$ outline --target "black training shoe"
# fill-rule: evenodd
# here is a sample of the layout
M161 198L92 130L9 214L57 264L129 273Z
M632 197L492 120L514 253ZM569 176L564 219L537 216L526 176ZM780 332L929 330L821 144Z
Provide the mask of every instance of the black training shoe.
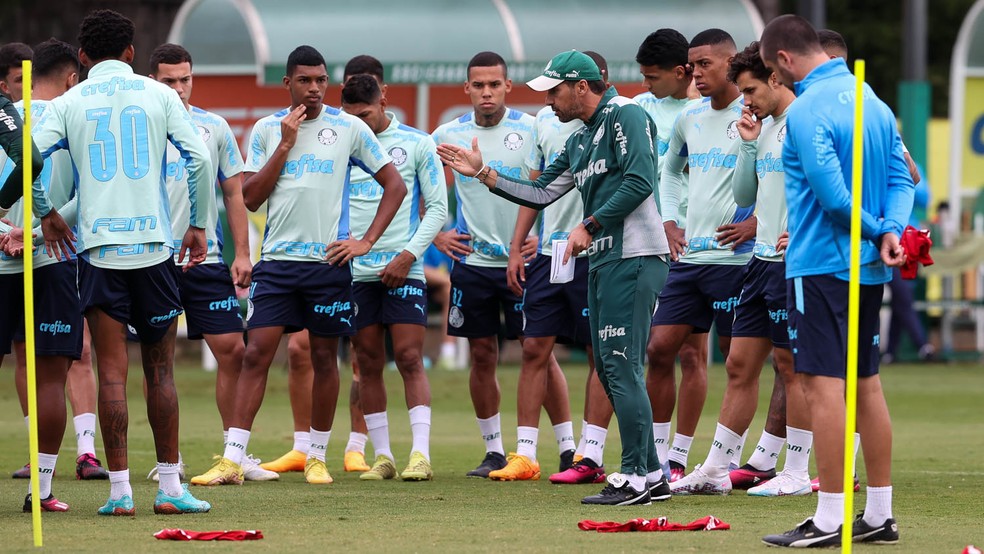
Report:
M768 535L761 540L769 546L800 548L814 548L835 547L841 545L841 529L840 525L835 532L824 532L815 527L812 517L805 520L795 528L780 535Z
M573 467L574 462L573 459L575 454L575 450L568 450L561 453L560 454L559 474Z
M69 511L69 505L59 500L49 493L49 496L41 501L41 511L46 512L65 512ZM32 512L32 496L29 492L25 498L23 508L23 512L28 513Z
M865 512L861 512L853 522L852 531L852 541L859 543L884 544L897 544L899 537L898 527L894 518L889 518L879 526L872 526L866 523L863 518Z
M105 480L109 478L107 470L102 466L100 461L93 455L89 453L81 454L77 459L76 476L77 480Z
M672 495L668 480L667 480L664 474L658 481L652 482L647 482L647 487L650 494L651 501L655 502L660 501L665 501L670 499Z
M595 505L625 506L636 505L647 505L651 504L651 494L648 487L642 491L635 491L624 476L618 473L612 473L607 478L607 484L599 494L582 498L582 504Z
M669 461L667 465L668 465L669 469L668 480L672 483L682 478L686 475L685 467L677 462L673 461Z
M507 464L507 460L503 454L495 452L487 452L485 457L478 467L473 470L469 471L466 475L470 477L488 478L490 472L504 468Z

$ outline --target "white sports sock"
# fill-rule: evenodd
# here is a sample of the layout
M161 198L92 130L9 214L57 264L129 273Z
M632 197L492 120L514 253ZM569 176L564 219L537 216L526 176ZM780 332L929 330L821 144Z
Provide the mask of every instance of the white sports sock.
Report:
M44 499L51 495L51 484L57 459L57 454L52 454L38 453L38 462L40 498ZM31 493L31 486L28 482L28 492Z
M748 429L741 435L740 440L735 450L729 463L729 468L732 464L735 467L739 467L741 464L741 457L742 453L748 434Z
M181 486L179 474L180 464L175 463L157 462L159 481L159 489L166 495L173 497L180 497L184 494Z
M858 455L860 451L861 438L860 433L855 432L854 437L854 448L853 469L853 473L856 477L857 473L857 468L856 470Z
M646 481L647 477L645 475L627 474L623 474L628 481L630 486L636 491L643 491L647 490Z
M364 455L367 442L368 442L368 435L356 432L350 432L348 443L345 448L345 452L358 452ZM310 437L309 433L304 433L307 437L307 446L301 451L306 452L307 448L310 444ZM295 438L295 449L297 449L297 443Z
M30 428L30 418L29 416L25 416L24 418L24 422L27 429L29 430Z
M517 429L517 454L528 457L532 462L536 460L538 436L539 429L535 427L518 426Z
M95 456L95 449L94 444L96 433L96 415L93 413L85 413L77 415L73 418L73 422L76 434L77 448L77 457L87 453Z
M504 455L504 450L501 435L501 431L500 414L498 413L486 419L477 418L478 423L482 437L485 442L486 448L486 452L496 452Z
M718 422L712 444L706 459L700 470L712 478L722 478L728 476L728 467L734 454L735 449L737 449L741 439L740 435Z
M553 427L560 454L571 450L576 450L576 445L574 439L573 425L571 421L567 421L553 426Z
M838 529L842 525L844 505L844 493L827 493L820 490L817 508L814 518L814 525L820 530L824 532L832 532Z
M331 431L320 431L310 428L310 445L308 451L308 457L312 459L312 457L324 462L328 443L331 435Z
M110 484L111 484L110 497L111 500L118 500L125 496L132 496L133 495L130 483L129 469L125 469L120 471L108 471Z
M296 430L293 434L294 439L292 449L301 452L306 453L310 446L310 431L303 431L297 432Z
M783 470L802 476L808 476L808 470L810 453L812 448L813 435L812 431L804 430L787 426L787 444L785 465Z
M583 457L584 456L585 442L585 430L588 424L586 420L582 420L582 425L578 443L575 450L575 457L579 455Z
M675 433L671 447L668 453L668 460L677 463L686 468L688 460L689 451L694 437Z
M374 446L375 457L382 456L386 456L391 460L395 460L390 448L388 421L386 411L369 414L364 415L365 420L368 431L368 435Z
M646 479L648 483L654 483L660 480L664 476L662 469L658 469L655 471L647 473Z
M669 438L671 422L652 422L654 442L658 458L661 464L665 465L668 464Z
M429 460L429 442L431 426L431 407L426 405L419 405L409 409L409 416L412 438L412 443L411 452L415 451L421 453L425 458Z
M599 467L603 467L603 453L608 431L607 429L595 425L587 424L585 434L585 448L584 457L589 459L596 463Z
M225 445L223 457L227 458L237 464L241 464L248 446L250 435L250 431L233 427L230 427L228 431L228 437Z
M223 447L228 441L228 437L229 433L227 429L225 431L224 429L222 433L223 435Z
M779 455L785 443L786 439L771 434L763 430L761 437L747 463L756 469L762 471L768 471L776 468ZM787 437L789 428L787 427Z
M868 525L875 526L879 526L892 516L892 486L880 487L873 487L866 487L867 496L863 519Z

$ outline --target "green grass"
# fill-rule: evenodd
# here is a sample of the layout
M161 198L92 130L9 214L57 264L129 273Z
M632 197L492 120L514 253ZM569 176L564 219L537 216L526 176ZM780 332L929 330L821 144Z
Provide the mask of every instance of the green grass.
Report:
M814 511L816 498L758 499L738 493L726 498L680 498L646 507L620 508L582 507L578 499L599 489L595 486L552 486L545 478L556 467L557 451L548 421L541 419L540 457L545 473L540 482L498 483L464 478L464 473L480 461L483 451L468 395L467 373L435 371L430 374L433 391L432 457L436 475L434 482L416 483L391 482L365 483L341 471L341 458L349 427L346 407L341 404L329 450L329 466L337 482L325 488L306 485L299 474L286 474L277 482L194 490L199 497L213 502L213 512L208 515L160 517L151 512L156 485L143 479L155 460L137 372L131 378L130 465L138 513L136 518L100 518L94 512L107 498L108 483L74 481L74 436L70 423L53 487L58 497L72 505L69 513L44 515L44 543L49 549L92 552L188 550L202 548L244 551L323 550L361 552L563 551L762 552L761 535L787 530ZM977 366L892 366L883 373L895 425L895 514L901 525L902 541L889 552L959 552L964 545L984 542L980 524L984 478L980 396L984 375ZM0 392L0 459L0 528L4 529L1 551L26 551L32 548L31 518L20 510L27 483L5 477L27 460L26 435L13 389L7 385ZM182 421L181 448L192 475L208 468L212 454L220 453L220 424L213 400L213 375L185 365L178 369ZM290 448L291 426L284 372L275 366L249 449L264 459L273 459ZM618 520L665 515L674 521L689 521L711 513L733 525L727 532L606 534L582 532L575 526L581 519ZM249 543L176 543L153 540L151 534L166 526L195 530L262 529L266 539ZM409 451L409 426L398 375L387 371L393 446L401 470ZM702 461L712 435L724 380L723 368L712 367L708 403L692 450L691 465ZM506 449L514 445L516 368L508 365L500 370ZM567 368L575 418L579 422L585 367L571 366ZM606 458L613 469L620 451L613 425ZM748 444L753 446L763 425L761 414L754 422ZM856 498L856 506L863 507L863 493Z

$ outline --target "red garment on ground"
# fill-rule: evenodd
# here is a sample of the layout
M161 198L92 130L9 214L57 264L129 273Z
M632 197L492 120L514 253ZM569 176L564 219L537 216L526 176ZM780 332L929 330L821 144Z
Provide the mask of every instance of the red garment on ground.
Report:
M192 531L174 528L160 530L153 535L157 540L166 540L189 541L193 540L206 541L233 541L256 540L263 538L262 532L257 530L206 531L201 532L197 531Z
M932 265L934 262L930 254L932 243L929 230L920 230L908 225L904 230L900 243L906 254L906 262L901 268L901 275L903 279L915 279L917 274L918 266L920 263L924 266Z
M709 515L689 523L680 523L670 522L665 516L650 520L641 518L632 519L625 523L611 522L600 522L589 520L584 520L578 523L579 528L586 531L611 532L649 532L676 531L729 530L731 525Z

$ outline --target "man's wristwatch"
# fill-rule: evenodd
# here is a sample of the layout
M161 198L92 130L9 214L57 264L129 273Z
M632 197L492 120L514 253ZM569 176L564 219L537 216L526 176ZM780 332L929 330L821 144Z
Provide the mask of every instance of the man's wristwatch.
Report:
M601 227L593 217L589 216L590 217L585 218L581 223L587 232L592 236L596 234L601 228Z

